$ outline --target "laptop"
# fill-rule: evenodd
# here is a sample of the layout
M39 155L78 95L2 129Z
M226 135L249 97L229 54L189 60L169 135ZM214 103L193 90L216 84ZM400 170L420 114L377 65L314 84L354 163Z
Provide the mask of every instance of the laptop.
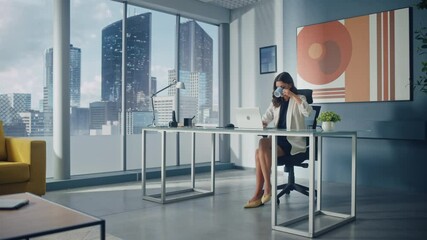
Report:
M251 107L249 108L236 108L236 124L238 128L249 129L263 129L263 126L259 109L258 107Z
M29 202L29 200L27 199L2 199L4 198L0 199L0 210L15 209L17 209L23 206L28 204Z

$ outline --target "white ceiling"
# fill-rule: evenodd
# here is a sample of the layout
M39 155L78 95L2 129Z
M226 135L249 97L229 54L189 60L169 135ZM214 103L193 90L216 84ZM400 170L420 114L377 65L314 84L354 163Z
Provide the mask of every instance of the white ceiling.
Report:
M199 1L207 3L218 6L229 9L235 9L249 5L253 4L262 0L199 0Z

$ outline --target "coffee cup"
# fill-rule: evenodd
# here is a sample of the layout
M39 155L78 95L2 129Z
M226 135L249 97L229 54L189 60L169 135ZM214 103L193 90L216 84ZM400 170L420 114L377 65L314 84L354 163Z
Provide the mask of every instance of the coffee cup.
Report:
M283 95L283 88L279 87L274 91L274 96L278 98L278 97L282 97Z

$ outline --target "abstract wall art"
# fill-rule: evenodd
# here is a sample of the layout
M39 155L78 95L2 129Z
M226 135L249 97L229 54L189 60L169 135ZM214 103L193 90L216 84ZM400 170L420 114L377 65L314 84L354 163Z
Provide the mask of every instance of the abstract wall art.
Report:
M297 28L297 87L313 89L313 98L315 103L340 102L361 102L400 101L411 100L411 23L410 19L411 11L410 7L396 10L382 12L306 26Z

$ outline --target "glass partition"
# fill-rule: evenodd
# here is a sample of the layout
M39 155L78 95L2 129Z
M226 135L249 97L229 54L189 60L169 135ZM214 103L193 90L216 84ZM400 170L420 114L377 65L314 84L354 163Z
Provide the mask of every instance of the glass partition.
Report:
M183 118L193 118L193 123L199 125L210 125L217 126L218 124L218 37L218 26L212 25L186 18L181 18L179 30L179 77L180 81L184 82L186 86L186 90L181 92L179 102L180 121L183 121Z
M177 111L178 121L183 125L183 118L194 118L193 123L200 125L218 125L218 26L184 18L179 16L128 5L127 9L126 82L126 109L121 110L122 92L122 31L123 3L107 0L90 0L86 1L70 0L70 95L71 175L121 171L123 165L121 151L121 112L126 111L126 165L128 170L141 168L141 128L153 123L153 115L158 125L167 125L171 118L173 109ZM47 178L53 177L52 137L53 133L53 23L53 2L44 0L24 1L10 1L0 0L0 40L0 52L8 58L0 58L0 118L4 124L5 131L8 136L30 137L45 140L47 144ZM189 146L181 142L189 142L190 136L182 134L179 147L183 164L189 162ZM177 137L170 135L168 152L177 152ZM179 100L175 86L167 87L176 81L185 82L186 89L179 92ZM210 137L200 136L197 140L205 146L209 146ZM196 153L201 158L209 159L209 151L202 150ZM151 149L157 149L156 136L152 136ZM155 168L159 163L153 162L147 165ZM175 165L178 161L170 161L167 165ZM158 151L153 151L154 160Z
M85 1L71 0L70 13L70 31L70 123L71 145L71 175L117 171L122 170L120 129L121 83L122 53L122 15L123 4L107 0L97 0Z
M52 161L50 161L52 153L52 113L46 110L46 106L49 102L49 95L53 93L50 87L52 83L47 74L52 62L45 58L52 46L53 38L53 11L53 2L44 0L24 1L12 1L0 0L0 50L2 57L0 57L0 119L3 123L6 136L27 137L47 141L47 177L52 176Z

